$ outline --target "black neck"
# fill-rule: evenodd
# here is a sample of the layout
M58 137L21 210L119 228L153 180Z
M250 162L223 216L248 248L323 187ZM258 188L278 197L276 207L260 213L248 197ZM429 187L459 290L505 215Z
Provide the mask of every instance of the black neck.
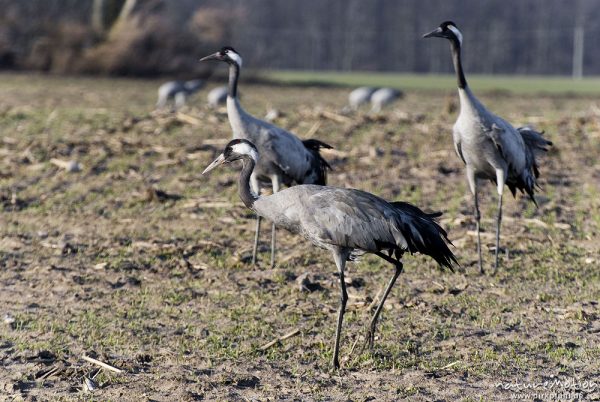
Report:
M235 98L237 97L237 90L238 80L240 72L240 68L238 64L232 61L229 66L229 77L228 92L228 96Z
M463 89L466 88L467 84L463 70L461 59L461 47L459 43L455 40L450 40L453 62L457 78L458 87Z
M250 156L245 156L242 160L243 167L238 180L239 192L240 197L246 207L252 209L254 203L257 199L257 196L253 194L250 188L250 178L252 173L255 166L255 162Z

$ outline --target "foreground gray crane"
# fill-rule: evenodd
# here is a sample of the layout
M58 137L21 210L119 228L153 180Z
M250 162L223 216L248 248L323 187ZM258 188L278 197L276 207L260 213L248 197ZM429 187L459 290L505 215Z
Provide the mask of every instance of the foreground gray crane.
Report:
M370 99L372 106L371 112L379 113L383 108L389 105L398 99L402 97L402 91L392 88L380 88L375 91L371 94Z
M372 94L378 89L374 87L363 86L355 89L351 91L348 97L349 106L351 110L355 111L359 109L363 105L370 102Z
M207 99L209 107L213 109L225 104L226 102L228 91L228 86L220 86L214 88L207 93Z
M514 128L510 123L488 111L471 91L466 81L461 61L462 34L453 22L446 21L433 31L424 35L424 38L437 37L449 39L455 71L457 76L460 105L460 113L453 129L453 139L456 152L466 165L467 178L474 200L477 235L478 264L481 273L483 273L480 233L480 216L477 183L477 179L487 179L497 183L498 205L494 272L498 267L498 261L503 189L506 183L514 197L517 189L528 194L537 207L534 194L537 179L539 174L536 156L553 143L542 137L542 134L528 127Z
M256 194L260 193L260 182L270 181L274 193L278 192L282 184L288 185L301 184L309 184L326 185L326 173L330 166L320 154L320 148L332 148L323 142L313 139L303 141L294 135L281 128L252 116L245 111L239 103L237 87L242 61L241 56L231 47L223 47L220 51L201 59L201 61L212 60L223 61L229 65L229 78L227 102L227 109L229 121L233 132L233 138L240 138L250 140L260 150L261 158L258 162L256 171L251 178L252 189ZM258 214L252 258L252 263L256 264L256 259L261 218ZM276 238L275 231L275 225L273 223L271 241L271 267L274 267Z
M185 105L188 97L196 92L204 86L205 82L202 80L192 80L188 81L170 81L161 85L158 90L158 98L156 106L159 109L165 108L169 100L173 100L175 109L179 109Z
M366 253L375 254L394 265L395 271L371 320L366 339L369 346L373 346L376 325L386 299L403 268L402 257L405 252L429 255L442 267L452 268L457 262L447 243L447 234L433 219L442 213L427 214L415 206L402 202L388 202L372 194L360 190L311 185L298 185L267 196L259 196L250 189L251 176L259 158L259 152L252 143L244 139L234 139L228 143L223 153L204 170L204 174L225 163L242 160L242 169L238 181L240 198L248 208L290 232L301 235L317 246L331 251L338 270L341 290L341 303L339 309L333 359L333 366L339 369L339 348L342 322L348 297L345 284L344 273L346 262Z

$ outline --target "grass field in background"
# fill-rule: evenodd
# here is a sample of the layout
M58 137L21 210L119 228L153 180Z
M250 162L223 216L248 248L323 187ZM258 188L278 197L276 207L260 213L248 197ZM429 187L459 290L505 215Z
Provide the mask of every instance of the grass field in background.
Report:
M294 84L322 84L352 86L385 86L408 90L448 90L456 87L455 75L412 74L396 73L348 72L318 71L299 71L265 71L262 76L277 83ZM596 77L574 80L570 77L538 76L475 75L466 77L473 90L504 90L516 93L523 93L532 92L562 94L568 93L579 94L600 94L600 78Z

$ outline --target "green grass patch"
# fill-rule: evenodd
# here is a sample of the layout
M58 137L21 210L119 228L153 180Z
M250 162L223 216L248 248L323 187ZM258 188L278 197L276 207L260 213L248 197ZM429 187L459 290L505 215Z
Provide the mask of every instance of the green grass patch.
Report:
M361 86L393 87L404 90L451 90L456 88L456 78L452 75L417 74L397 73L347 72L319 71L297 71L284 70L280 71L268 71L261 73L265 78L277 83L304 85L312 84L317 85ZM595 77L576 80L568 77L540 76L468 75L469 84L474 90L485 91L506 91L511 93L526 94L542 93L555 94L592 95L600 93L600 78Z

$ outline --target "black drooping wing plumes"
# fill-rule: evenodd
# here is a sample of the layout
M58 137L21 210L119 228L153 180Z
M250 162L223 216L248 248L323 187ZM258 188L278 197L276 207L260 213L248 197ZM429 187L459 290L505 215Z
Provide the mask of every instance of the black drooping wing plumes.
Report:
M313 139L308 139L302 141L304 145L307 149L315 150L317 151L321 148L330 149L334 148L333 147L319 140Z
M330 245L351 251L354 258L366 253L387 252L399 261L405 252L426 254L431 257L443 267L452 268L453 263L458 264L456 259L448 247L449 241L446 232L432 219L441 215L440 213L425 213L416 206L403 202L389 202L370 193L354 189L314 186L296 186L285 191L289 194L294 194L294 199L306 200L306 213L299 223L306 237L319 246L326 248ZM289 223L287 217L284 223Z
M417 207L409 203L400 201L391 202L391 204L397 208L406 211L411 211L415 214L418 215L423 214L430 218L437 218L442 216L443 214L442 212L438 212L426 213Z
M448 244L451 244L447 236L447 232L436 223L433 219L442 215L442 212L428 213L424 212L414 205L404 202L391 202L392 205L401 212L403 218L407 217L409 219L399 219L397 223L408 244L408 251L412 253L418 252L432 257L440 266L449 268L453 272L453 264L459 265L452 251L448 248Z
M317 179L310 184L326 185L327 177L327 169L331 170L331 167L325 159L321 156L320 151L321 148L332 149L333 147L321 141L314 139L308 139L302 141L305 148L309 150L313 156L313 161L311 169L313 169Z
M535 157L542 152L547 152L548 149L546 147L554 145L551 141L547 140L542 136L544 132L538 132L529 127L521 127L517 129L521 135L523 139L527 149L528 154L531 158L532 166L532 170L535 176L535 178L539 177L539 172L537 162Z
M542 136L543 132L538 132L527 126L517 128L522 137L526 147L525 146L527 168L525 174L515 179L517 180L506 182L514 197L518 188L521 192L525 191L533 202L537 205L534 195L534 190L537 185L536 180L539 176L539 171L536 156L543 152L547 152L547 147L553 145L551 141L547 140Z

